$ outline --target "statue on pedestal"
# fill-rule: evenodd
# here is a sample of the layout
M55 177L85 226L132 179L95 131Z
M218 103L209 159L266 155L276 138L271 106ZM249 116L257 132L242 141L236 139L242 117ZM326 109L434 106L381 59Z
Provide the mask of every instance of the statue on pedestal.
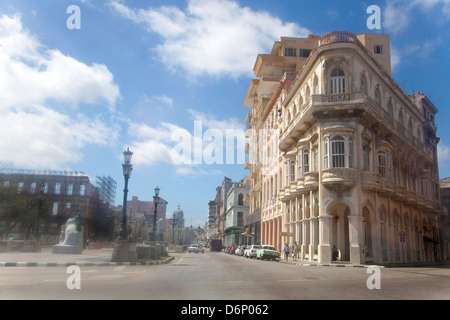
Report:
M61 254L81 254L83 249L83 227L81 223L81 219L79 215L78 217L69 218L65 226L63 226L61 231L60 238L60 244L52 246L52 253Z

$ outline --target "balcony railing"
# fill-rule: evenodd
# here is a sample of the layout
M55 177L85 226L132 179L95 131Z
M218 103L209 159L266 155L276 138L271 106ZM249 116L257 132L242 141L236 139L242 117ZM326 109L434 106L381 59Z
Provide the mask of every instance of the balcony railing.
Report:
M319 47L325 45L333 43L347 42L352 43L359 43L359 41L354 34L349 32L343 31L335 31L322 35L320 38L315 47Z

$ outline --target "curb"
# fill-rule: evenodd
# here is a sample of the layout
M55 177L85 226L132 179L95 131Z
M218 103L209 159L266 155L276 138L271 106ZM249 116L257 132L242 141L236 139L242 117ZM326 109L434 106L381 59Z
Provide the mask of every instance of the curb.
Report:
M167 264L174 260L174 257L170 257L167 259L162 261L152 262L102 262L98 263L86 262L0 262L0 268L9 267L67 267L73 265L88 267L97 266L123 266L156 265L160 265Z
M331 263L333 264L325 263L295 263L291 262L285 263L287 262L281 262L283 263L296 266L305 267L334 267L351 268L349 267L356 268L366 268L374 266L381 268L385 268L385 266L381 265L363 265L351 264L347 264Z

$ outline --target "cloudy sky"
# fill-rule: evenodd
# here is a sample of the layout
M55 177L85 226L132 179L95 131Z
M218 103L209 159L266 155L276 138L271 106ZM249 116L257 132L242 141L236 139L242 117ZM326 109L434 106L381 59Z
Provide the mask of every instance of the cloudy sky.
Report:
M121 169L122 153L128 146L134 153L129 196L137 195L141 200L151 200L156 186L161 187L161 196L168 201L168 213L173 212L180 204L188 224L203 225L207 217L207 202L215 197L215 189L226 176L238 181L246 176L238 153L230 155L230 151L211 153L221 137L226 141L227 132L243 132L245 115L251 111L242 106L252 75L252 70L257 54L269 52L274 42L282 36L304 37L311 33L317 35L336 30L344 30L356 33L386 33L391 35L393 77L406 92L423 91L439 109L437 117L441 179L450 176L450 131L445 127L449 114L447 102L450 90L450 0L330 1L293 1L171 0L0 0L0 151L0 165L31 169L51 169L81 171L95 179L96 175L112 176L118 183L116 205L121 203L123 180ZM366 22L370 15L366 11L371 4L381 8L381 30L369 30ZM80 11L73 11L74 4Z

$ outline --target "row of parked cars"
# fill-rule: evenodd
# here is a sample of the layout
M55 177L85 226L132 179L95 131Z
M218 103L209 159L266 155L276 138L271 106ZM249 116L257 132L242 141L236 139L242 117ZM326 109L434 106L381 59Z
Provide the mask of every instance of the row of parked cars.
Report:
M266 259L271 260L275 260L279 258L279 254L273 245L243 245L239 246L235 245L233 246L228 246L224 248L224 252L230 254L234 254L239 256L243 256L247 258L254 258L263 260Z

